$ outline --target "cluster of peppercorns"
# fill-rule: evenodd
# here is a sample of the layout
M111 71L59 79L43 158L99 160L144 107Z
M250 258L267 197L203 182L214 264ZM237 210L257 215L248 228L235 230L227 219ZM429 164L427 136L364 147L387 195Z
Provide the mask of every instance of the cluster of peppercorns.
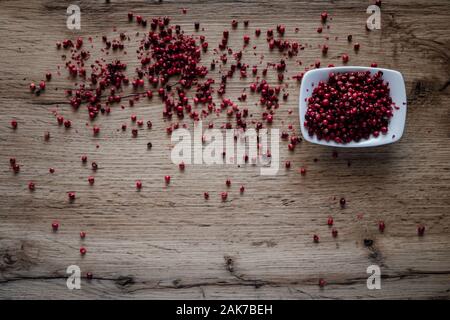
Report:
M393 105L388 84L384 82L381 70L373 75L368 72L330 73L328 81L320 81L313 91L312 95L308 100L308 108L305 115L305 125L310 135L316 135L319 140L334 141L338 143L345 143L367 139L372 135L376 137L387 133L389 121L393 114Z

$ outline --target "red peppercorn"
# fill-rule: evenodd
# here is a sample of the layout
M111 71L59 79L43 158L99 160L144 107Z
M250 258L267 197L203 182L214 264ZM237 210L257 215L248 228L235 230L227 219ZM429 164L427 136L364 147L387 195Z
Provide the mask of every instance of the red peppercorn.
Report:
M360 49L360 44L359 43L355 43L354 46L354 50L357 51Z
M313 239L314 243L319 243L319 236L317 235L313 235Z
M419 225L417 229L418 234L419 236L423 236L425 231L425 226L423 225Z
M322 33L323 30L322 27L318 27L317 29L317 33Z
M341 198L340 200L340 204L341 208L345 208L346 202L345 198Z
M17 129L18 125L18 122L16 120L12 120L11 123L11 125L13 129Z
M133 137L137 137L138 133L138 130L136 129L132 129L132 135Z
M290 161L286 161L285 163L285 167L286 169L290 169L291 165L291 162Z
M52 175L55 171L55 169L51 167L50 169L49 167L49 171Z
M285 32L285 26L280 24L281 25L277 25L277 31L280 36L283 36Z
M324 279L320 278L318 283L319 287L323 288L326 284L326 281Z
M82 231L81 230L80 234L79 234L81 239L84 239L86 236L86 232Z
M384 232L386 225L385 227L385 222L383 221L379 221L378 226L379 231L382 233Z
M371 63L371 67L375 68L379 66L378 65L377 63Z
M347 54L343 54L342 56L342 60L345 64L346 63L349 61L349 56Z
M64 125L66 128L70 128L71 126L71 121L70 120L66 120L64 121Z
M204 197L206 200L209 199L209 193L208 192L204 192Z
M75 192L69 192L68 194L69 200L73 201L73 199L74 201L76 197Z
M179 169L182 171L184 171L185 167L185 163L183 162L182 161L179 165Z
M332 228L332 235L335 239L338 235L338 232L336 228Z
M222 191L221 196L222 201L226 201L228 196L228 193L227 192L223 192Z
M226 179L226 186L229 187L231 186L231 180L230 179Z
M88 179L89 184L92 185L94 184L95 180L96 179L92 176L89 176Z
M81 255L85 255L87 252L86 248L85 247L81 247L80 250L79 249Z
M87 157L88 156L84 155L81 157L81 161L84 163L88 162L87 161Z
M245 189L246 188L242 185L240 188L240 193L244 193Z
M94 171L98 169L98 164L96 162L92 162L91 165L92 170L94 170Z
M334 221L332 217L328 217L327 224L328 226L332 226L334 223Z
M300 172L302 176L303 174L303 176L306 175L306 168L302 167L301 166Z
M52 77L52 75L49 71L48 73L47 71L46 76L47 81L50 81Z
M93 278L93 274L91 272L87 272L86 274L86 278L89 280L92 280Z
M28 185L28 187L30 191L34 191L35 189L35 183L31 181L30 181Z
M39 86L41 90L45 90L46 86L46 85L45 81L41 81L39 85Z
M53 231L57 231L59 227L59 223L55 221L56 222L53 222L51 226L52 226Z
M33 83L30 83L29 88L30 86L30 91L33 92L36 90L36 86L35 83L31 82Z
M137 120L137 116L134 114L132 114L131 117L130 116L132 122L135 122Z
M328 17L328 13L326 12L322 12L321 15L321 20L322 22L326 22Z
M139 179L137 182L136 180L136 187L139 191L142 187L142 183Z
M50 139L50 132L46 131L44 134L44 139L45 141L49 141Z
M93 133L94 135L98 135L100 131L100 128L96 126L94 126L93 129Z
M165 179L165 183L168 184L170 183L171 177L168 175L167 175L163 178Z

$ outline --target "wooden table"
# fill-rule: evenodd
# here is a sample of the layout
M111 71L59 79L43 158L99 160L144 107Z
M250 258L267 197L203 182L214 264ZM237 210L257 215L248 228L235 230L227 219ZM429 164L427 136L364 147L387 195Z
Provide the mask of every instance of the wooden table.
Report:
M367 31L365 25L369 1L166 1L81 1L81 31L66 29L66 8L72 1L37 0L24 2L3 1L0 15L0 298L100 299L227 298L322 299L370 298L450 298L450 292L450 165L450 87L450 37L448 31L450 8L446 0L412 1L383 1L381 30ZM338 158L332 157L332 149L304 142L290 154L284 141L280 143L281 161L292 160L292 170L281 169L276 176L260 176L258 167L188 165L183 173L170 160L170 138L166 135L161 103L158 97L149 102L144 99L133 108L113 107L111 114L94 121L102 130L98 137L93 137L86 110L72 111L64 95L64 89L72 86L55 43L65 38L92 37L97 51L103 34L112 37L123 31L131 38L127 55L116 54L130 65L128 72L133 75L139 27L126 21L128 10L150 17L168 15L188 33L194 33L194 22L198 20L211 47L202 60L208 65L225 28L231 29L231 19L239 20L239 27L230 33L230 46L241 48L243 33L251 34L251 42L243 59L254 64L253 45L258 56L264 54L264 63L279 61L281 54L268 50L264 33L278 23L286 24L286 38L298 40L307 46L298 56L287 60L287 76L291 77L320 58L323 67L331 63L341 65L341 55L348 52L351 65L369 65L373 62L402 72L407 85L408 109L406 132L399 143L368 149L338 150ZM288 79L290 97L278 109L273 127L285 130L290 123L298 130L298 82ZM255 105L257 96L249 94L247 102L240 103L236 99L252 80L235 77L228 84L226 96L250 109L259 119L261 107ZM123 122L129 123L131 113L153 121L153 130L142 129L136 139L119 130ZM82 272L81 290L67 290L66 267L78 264ZM42 79L48 70L55 75L40 98L29 93L28 83ZM381 267L381 290L368 290L366 268L375 264ZM95 184L90 187L86 179L93 172L79 160L82 154L99 164ZM323 9L330 13L332 20L321 35L316 32ZM55 110L74 122L70 130L58 126L53 114ZM219 195L224 190L226 177L232 180L228 201L222 202ZM326 223L332 215L340 235L334 240ZM16 176L9 167L9 157L16 157L22 167ZM347 39L349 33L362 46L356 54ZM321 57L320 45L327 42L330 48L327 57ZM77 199L71 204L67 199L67 191L76 191ZM423 238L416 235L419 223L427 226ZM385 220L387 228L382 235L378 230L378 220ZM51 224L56 219L62 225L57 233L52 232ZM134 184L137 179L143 180L144 188L137 193ZM11 130L10 121L14 118L20 123L17 130ZM254 28L262 28L263 34L258 40L254 36ZM347 199L347 207L341 210L339 203L341 196ZM30 193L27 184L35 180L36 190ZM307 176L301 176L298 171L301 166L307 167ZM164 183L164 175L172 175L169 188ZM268 80L276 84L275 73L269 71ZM317 285L321 277L328 283L323 289ZM372 247L364 246L363 239L373 239ZM78 251L84 245L89 252L83 257ZM203 191L211 193L210 201L203 200ZM320 243L312 243L313 234L320 235ZM51 133L51 141L44 141L44 131ZM238 194L241 183L247 188L244 195ZM94 273L91 282L84 277L87 271ZM78 235L82 229L88 233L83 241ZM242 25L245 18L251 21L247 29ZM219 78L219 68L210 75ZM55 174L49 174L49 167L55 167ZM150 140L154 148L146 150Z

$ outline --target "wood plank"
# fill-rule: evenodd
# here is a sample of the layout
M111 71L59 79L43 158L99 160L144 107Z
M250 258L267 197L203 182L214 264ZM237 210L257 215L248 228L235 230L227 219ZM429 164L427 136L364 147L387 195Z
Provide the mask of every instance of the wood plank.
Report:
M139 1L82 1L82 28L78 33L65 28L65 11L70 2L38 0L32 2L3 1L0 19L0 170L0 298L101 298L274 298L329 299L356 298L449 298L450 251L449 246L450 171L449 163L450 149L449 92L450 70L448 25L450 10L447 1L383 1L381 31L365 31L367 2L355 1L326 2L320 1L166 1L162 3ZM74 113L66 103L62 89L74 86L64 72L58 77L56 65L65 66L54 42L68 37L93 36L95 58L103 34L111 37L124 30L131 38L124 61L128 63L130 75L136 62L135 50L143 29L128 23L126 14L130 10L148 17L168 15L188 33L194 33L194 22L199 20L212 49L219 43L223 28L231 29L230 20L240 20L238 29L230 32L230 46L237 50L241 47L243 34L251 34L251 44L242 60L257 64L251 46L256 45L256 57L264 55L264 63L279 61L282 55L269 51L264 36L254 39L254 28L266 30L284 22L287 36L309 46L297 57L287 60L287 76L291 77L319 58L322 64L341 64L340 55L349 52L351 65L368 65L375 61L381 66L401 71L406 81L408 97L407 127L404 137L394 145L361 150L339 150L338 158L333 158L331 149L304 143L291 154L281 141L280 156L282 161L291 160L294 168L271 177L260 176L258 167L188 165L183 173L170 160L170 141L165 132L167 123L162 117L160 99L143 100L133 108L113 108L111 114L95 121L102 129L100 136L93 138L85 109ZM298 129L298 85L295 80L288 79L290 97L277 112L273 127L284 129L290 124ZM94 274L94 281L83 280L81 291L70 291L65 287L66 268L73 263ZM136 139L118 129L133 113L153 123L153 130L142 129ZM47 70L55 74L44 95L34 98L28 91L28 82L40 80ZM368 290L366 268L372 264L380 264L383 277L381 290ZM235 100L252 80L235 77L228 83L226 96ZM86 179L93 172L79 161L82 153L100 165L94 186L89 186ZM330 29L321 34L315 33L323 9L331 13ZM58 127L52 113L55 109L72 120L74 126L69 130ZM256 105L257 97L250 94L246 103L256 119L260 117L260 107ZM9 170L8 159L13 156L19 160L23 170L16 176ZM221 202L219 193L225 191L225 178L233 180L228 202ZM331 214L340 235L333 240L326 222ZM346 38L349 33L362 46L356 55ZM57 218L62 224L57 234L51 232L50 223ZM329 42L329 54L323 59L318 45ZM424 238L417 237L416 228L422 222L427 228ZM382 219L388 224L385 233L379 234L376 223ZM68 204L66 191L77 191L77 201ZM8 126L12 118L19 120L19 129L13 132ZM29 180L36 181L37 189L31 194L26 187ZM210 49L202 58L206 66L214 58ZM134 184L137 178L145 183L141 192L136 192ZM366 248L362 242L366 238L374 239L374 247ZM81 245L87 246L88 254L81 258L78 250ZM328 285L322 290L317 284L319 278L327 279ZM347 209L340 209L339 197L347 198ZM172 175L171 185L165 188L163 176ZM46 129L52 134L49 143L42 139ZM304 178L297 172L301 165L308 169ZM276 84L276 74L269 71L268 80ZM312 234L320 234L320 244L312 242ZM77 236L84 229L88 235L84 241ZM247 188L244 195L238 194L241 183ZM248 30L241 25L244 19L250 19ZM204 190L211 194L209 202L203 199ZM154 145L150 152L145 146L150 140ZM49 166L56 169L54 176L48 173ZM220 68L210 74L218 79ZM214 120L217 125L226 119L222 117ZM183 7L189 8L186 15L180 14Z

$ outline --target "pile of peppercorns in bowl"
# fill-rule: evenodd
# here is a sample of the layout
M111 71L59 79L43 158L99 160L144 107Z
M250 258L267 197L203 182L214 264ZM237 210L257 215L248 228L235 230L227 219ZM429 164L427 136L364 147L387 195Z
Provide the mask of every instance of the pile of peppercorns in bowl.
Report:
M317 69L307 72L302 80L299 105L301 130L305 140L318 144L336 147L368 147L392 143L398 141L403 134L406 117L406 96L404 80L401 74L397 71L372 67L356 67L348 66Z

